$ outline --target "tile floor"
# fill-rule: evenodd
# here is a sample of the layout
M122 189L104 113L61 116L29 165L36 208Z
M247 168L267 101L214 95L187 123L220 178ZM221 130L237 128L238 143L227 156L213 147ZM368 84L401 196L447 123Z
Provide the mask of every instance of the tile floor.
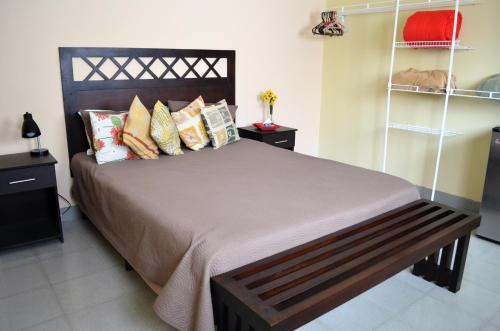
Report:
M125 271L121 259L89 224L82 219L63 222L66 240L63 245L56 241L0 253L0 331L16 330L47 331L82 331L175 330L162 322L153 312L152 306L155 296L135 273ZM344 330L349 331L377 330L385 331L424 330L436 331L445 330L465 330L500 331L500 246L475 237L471 241L467 265L461 292L453 294L404 271L385 282L318 319L302 327L302 331Z

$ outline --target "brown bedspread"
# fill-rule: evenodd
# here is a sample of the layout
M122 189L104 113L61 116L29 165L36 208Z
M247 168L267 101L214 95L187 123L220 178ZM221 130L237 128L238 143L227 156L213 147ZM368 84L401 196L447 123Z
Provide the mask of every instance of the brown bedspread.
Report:
M225 272L348 226L417 199L419 195L415 187L404 180L388 175L328 160L310 157L242 138L240 142L215 150L208 148L198 152L187 152L181 156L164 156L157 160L139 160L99 165L91 158L82 153L73 158L71 165L74 176L73 194L82 209L113 246L145 277L164 286L155 303L154 309L163 320L181 330L214 330L209 282L211 276Z

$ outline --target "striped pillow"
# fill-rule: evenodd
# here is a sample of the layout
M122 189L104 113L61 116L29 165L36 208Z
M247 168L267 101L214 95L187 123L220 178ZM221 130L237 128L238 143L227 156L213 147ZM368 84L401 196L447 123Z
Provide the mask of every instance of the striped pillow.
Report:
M129 111L129 115L124 127L123 138L124 143L132 150L143 159L158 159L158 153L159 155L158 147L150 135L150 130L151 116L146 107L141 102L137 96L135 96Z

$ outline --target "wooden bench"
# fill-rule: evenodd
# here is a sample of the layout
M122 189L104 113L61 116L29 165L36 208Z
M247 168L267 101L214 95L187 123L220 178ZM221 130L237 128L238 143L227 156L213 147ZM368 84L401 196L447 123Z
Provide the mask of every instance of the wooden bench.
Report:
M293 330L311 321L414 264L413 273L454 292L460 289L471 231L480 225L480 216L464 212L426 200L419 200L337 232L212 278L211 282L215 321L219 331Z

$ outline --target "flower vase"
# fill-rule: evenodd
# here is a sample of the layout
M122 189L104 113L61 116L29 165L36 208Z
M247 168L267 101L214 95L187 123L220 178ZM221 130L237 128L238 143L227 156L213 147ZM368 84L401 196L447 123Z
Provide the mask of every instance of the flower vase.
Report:
M272 125L274 123L273 118L273 106L274 105L270 104L269 109L269 118L271 122Z

